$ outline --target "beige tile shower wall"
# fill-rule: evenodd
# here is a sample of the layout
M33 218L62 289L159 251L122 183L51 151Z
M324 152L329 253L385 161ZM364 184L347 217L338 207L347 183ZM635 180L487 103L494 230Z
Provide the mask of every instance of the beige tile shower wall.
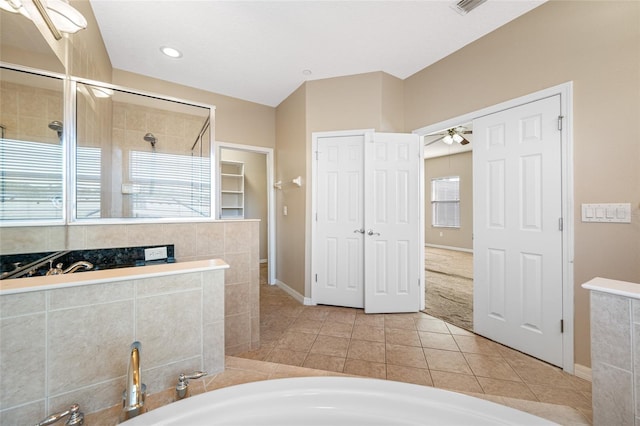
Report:
M225 346L227 355L231 355L251 349L257 349L260 345L259 308L259 220L244 220L242 221L223 221L196 223L82 225L63 226L0 228L0 254L8 254L47 251L70 250L151 245L174 244L176 260L183 261L216 258L221 258L230 265L225 274L225 302L227 310L225 320Z
M24 140L57 144L61 143L56 132L48 128L48 124L52 121L63 121L63 106L62 81L58 80L59 91L33 87L12 83L5 81L0 81L0 122L5 128L5 137L9 139Z
M137 339L142 343L141 361L142 378L150 395L175 385L179 374L203 369L211 373L224 370L224 303L224 270L213 270L118 282L0 296L0 424L34 424L51 413L66 409L73 403L78 403L84 412L89 413L120 404L127 371L130 344Z

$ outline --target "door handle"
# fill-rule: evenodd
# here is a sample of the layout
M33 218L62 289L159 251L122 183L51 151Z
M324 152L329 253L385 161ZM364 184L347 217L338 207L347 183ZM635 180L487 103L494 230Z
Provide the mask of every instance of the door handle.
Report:
M368 235L371 236L375 235L380 236L380 233L376 232L375 232L371 229L370 228L367 232Z
M364 234L365 232L365 230L363 229L357 229L352 232L354 233L359 233Z

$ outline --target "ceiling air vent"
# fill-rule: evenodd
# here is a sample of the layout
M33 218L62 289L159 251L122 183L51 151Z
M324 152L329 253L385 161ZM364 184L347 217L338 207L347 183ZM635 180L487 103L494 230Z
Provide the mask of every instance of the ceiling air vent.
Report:
M486 1L487 0L461 0L452 6L452 8L461 15L465 15Z

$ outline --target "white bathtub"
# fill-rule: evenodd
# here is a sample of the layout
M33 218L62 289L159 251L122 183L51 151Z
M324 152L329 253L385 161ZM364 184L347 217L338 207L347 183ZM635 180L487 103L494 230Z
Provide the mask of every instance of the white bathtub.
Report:
M154 410L125 422L126 426L153 425L302 425L306 426L321 425L342 426L383 425L550 425L554 423L521 411L473 397L435 388L391 381L363 378L339 377L307 377L270 380L233 386L195 396Z

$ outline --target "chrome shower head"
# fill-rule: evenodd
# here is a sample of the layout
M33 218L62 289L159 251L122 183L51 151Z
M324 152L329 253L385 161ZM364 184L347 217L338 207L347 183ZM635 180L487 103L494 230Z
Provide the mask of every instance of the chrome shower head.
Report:
M144 135L143 139L148 142L151 143L153 149L154 148L157 141L157 139L152 133L148 133Z
M61 138L63 130L63 124L61 121L55 120L48 124L48 127L56 132L59 138Z

